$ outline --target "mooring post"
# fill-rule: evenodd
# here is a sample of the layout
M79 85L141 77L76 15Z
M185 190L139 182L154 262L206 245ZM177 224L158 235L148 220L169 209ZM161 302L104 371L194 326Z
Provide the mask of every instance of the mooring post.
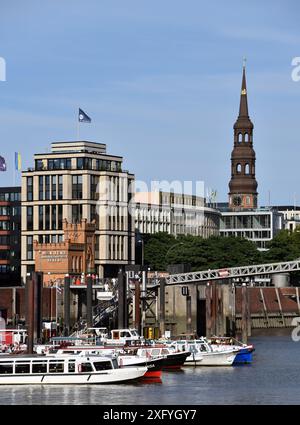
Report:
M86 301L87 311L87 326L88 328L92 328L93 326L93 317L92 306L93 286L93 280L91 275L89 274L87 277L87 297Z
M27 337L27 351L28 355L33 353L34 325L34 297L33 284L32 279L29 273L28 272L26 279L26 288L25 286L26 294L26 315Z
M208 338L212 336L211 329L212 320L211 319L211 286L209 282L208 282L205 289L206 305L206 337L208 337Z
M140 299L141 292L140 287L140 283L139 279L135 279L135 294L134 313L134 325L136 329L137 329L140 334L141 331L141 318Z
M186 297L186 328L187 334L191 334L192 332L192 319L191 302L191 297L192 296L188 295Z
M118 327L119 329L126 328L126 320L127 298L126 283L126 279L124 275L122 268L119 270L118 277Z
M163 336L165 332L165 279L162 278L160 281L160 310L159 314L160 324L160 332L161 336Z
M211 331L212 335L216 335L217 312L217 291L216 282L214 281L211 286Z
M33 316L33 324L34 328L33 333L34 342L41 342L42 332L42 302L43 280L43 273L39 272L32 272L33 298L33 309L34 307Z
M246 283L243 283L242 286L242 327L241 325L242 331L242 342L246 344L248 340L248 325L247 320L248 316L247 297L247 287Z
M70 277L67 273L64 278L64 336L69 336L70 332ZM56 291L56 295L57 297L57 293Z

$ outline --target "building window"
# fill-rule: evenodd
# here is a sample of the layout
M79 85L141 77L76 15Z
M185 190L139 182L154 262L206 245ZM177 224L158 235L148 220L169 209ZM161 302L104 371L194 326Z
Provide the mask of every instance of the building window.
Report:
M90 191L91 199L97 200L98 198L97 188L99 180L99 177L94 175L91 175L90 178Z
M243 137L242 133L239 133L238 136L238 143L241 143L243 139Z
M45 177L45 200L50 200L50 176L48 175L46 176Z
M33 230L33 208L34 207L31 206L27 207L27 230Z
M72 178L72 199L82 199L82 175L73 175Z
M33 177L27 177L27 201L32 201L33 199Z
M39 200L44 200L44 178L43 176L39 176Z
M33 236L27 236L27 260L32 260L33 258Z
M43 222L44 210L43 206L39 206L39 230L43 230Z
M241 173L242 169L242 167L240 163L239 162L236 166L236 171L237 173Z
M56 191L57 187L56 183L57 179L57 176L56 175L52 175L51 177L52 183L52 198L50 199L55 200L56 200L57 195Z
M45 207L45 230L50 230L50 207L51 206L47 205Z
M0 207L0 216L9 216L10 214L10 207L3 206L5 207Z
M91 170L92 168L92 158L85 157L83 158L77 158L77 169L79 169L84 170L82 169Z
M250 137L248 133L245 133L245 142L249 142L250 141Z
M245 165L245 174L248 175L250 174L250 167L248 163Z
M72 205L72 221L73 223L80 222L82 218L82 205Z
M0 230L10 230L10 222L8 221L0 221Z
M60 231L62 228L62 224L63 218L62 220L63 210L63 205L58 205L58 227L57 227Z
M56 205L52 205L52 209L51 226L52 230L56 230L57 228L56 223L57 225L56 220L56 212L57 210Z
M60 175L58 177L58 199L61 200L63 199L63 177L64 176Z

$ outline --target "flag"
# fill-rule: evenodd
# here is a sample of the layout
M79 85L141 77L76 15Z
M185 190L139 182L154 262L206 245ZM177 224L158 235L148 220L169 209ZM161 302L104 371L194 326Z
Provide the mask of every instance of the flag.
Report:
M81 109L79 107L78 121L81 122L86 122L90 123L91 122L91 118Z
M3 172L7 170L5 169L7 169L5 160L1 155L0 158L0 171L4 171Z
M15 152L15 168L17 171L21 171L21 154L17 152Z

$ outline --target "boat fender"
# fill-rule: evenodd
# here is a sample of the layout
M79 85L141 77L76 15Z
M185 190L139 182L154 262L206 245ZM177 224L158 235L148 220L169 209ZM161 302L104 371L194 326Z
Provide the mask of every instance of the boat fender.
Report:
M78 372L81 373L82 371L82 366L80 362L78 365Z

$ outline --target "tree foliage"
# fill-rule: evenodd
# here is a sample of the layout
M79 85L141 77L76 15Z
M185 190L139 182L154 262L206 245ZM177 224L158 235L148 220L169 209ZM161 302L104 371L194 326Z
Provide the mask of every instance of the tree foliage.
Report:
M151 235L147 235L145 239L145 264L156 270L166 270L167 266L171 264L190 264L192 271L230 267L262 263L262 255L256 248L255 244L245 239L230 237L211 237L207 239L196 236L179 236L176 238L166 233L158 233Z

